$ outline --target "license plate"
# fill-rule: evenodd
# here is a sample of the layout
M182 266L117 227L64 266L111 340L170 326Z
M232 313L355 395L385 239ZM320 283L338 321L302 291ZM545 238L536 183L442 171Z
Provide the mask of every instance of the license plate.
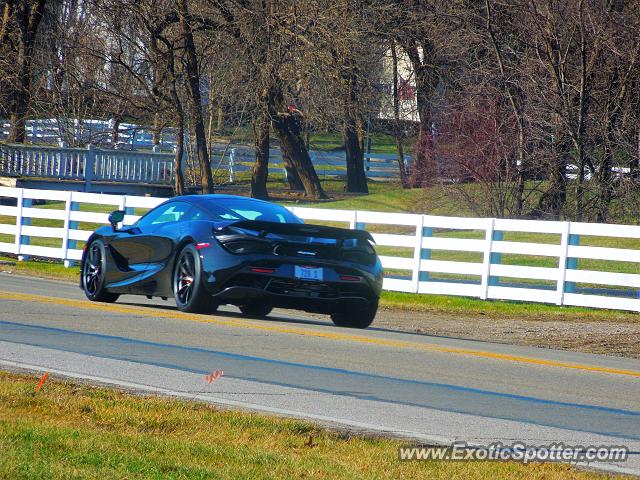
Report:
M294 277L298 279L323 281L323 268L315 267L299 266L295 265L294 268Z

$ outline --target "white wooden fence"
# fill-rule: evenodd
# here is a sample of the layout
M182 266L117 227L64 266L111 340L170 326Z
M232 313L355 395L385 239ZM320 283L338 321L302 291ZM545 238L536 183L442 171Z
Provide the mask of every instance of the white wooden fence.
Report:
M620 262L633 266L632 271L640 272L640 226L477 218L442 217L429 215L289 207L295 214L308 221L339 222L349 227L370 230L379 247L397 247L410 253L406 256L380 255L383 266L391 272L407 271L407 276L390 274L384 278L384 289L404 292L468 296L483 299L498 299L640 311L640 274L578 269L580 259ZM0 252L16 254L21 258L31 255L65 260L65 265L81 259L82 251L75 242L88 240L91 230L78 228L81 223L107 224L108 214L86 211L94 203L128 211L124 224L131 224L139 217L133 214L133 208L152 208L166 199L159 198L23 189L0 187L0 197L14 199L15 206L0 205ZM601 237L638 240L638 249L580 245L580 238ZM543 267L500 263L501 254L551 258L557 267ZM559 241L553 243L536 243L504 240L504 232L550 234ZM475 262L432 259L432 252L474 253L482 260ZM61 227L32 226L31 219L52 219L62 223ZM34 208L34 200L58 201L59 208ZM31 237L54 239L55 246L31 245ZM480 238L460 238L460 231L480 233ZM500 282L500 277L523 279L521 284ZM401 233L376 233L376 230L391 228ZM436 278L443 273L457 278ZM576 283L587 287L577 288Z

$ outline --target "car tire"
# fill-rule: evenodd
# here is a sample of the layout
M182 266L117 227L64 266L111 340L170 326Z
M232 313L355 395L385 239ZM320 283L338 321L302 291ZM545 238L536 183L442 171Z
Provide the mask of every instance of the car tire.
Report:
M172 287L177 308L181 311L191 313L211 313L217 309L217 305L206 290L203 281L202 268L199 253L195 247L189 244L181 249L176 258L172 280Z
M119 295L114 293L108 292L105 287L106 261L106 250L103 240L97 239L91 242L87 247L82 265L81 278L82 289L89 300L97 302L112 303L118 299Z
M332 313L331 318L334 324L339 327L364 329L371 325L376 315L378 307L378 301L371 303L360 309L348 312L343 311Z
M256 301L249 304L239 306L240 311L244 314L249 316L258 317L267 317L272 310L271 302L267 301Z

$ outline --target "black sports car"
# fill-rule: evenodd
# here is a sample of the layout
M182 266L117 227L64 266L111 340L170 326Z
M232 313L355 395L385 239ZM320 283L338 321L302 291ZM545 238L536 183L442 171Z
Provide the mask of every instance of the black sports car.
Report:
M370 325L376 314L381 289L383 272L369 232L305 224L287 209L276 204L244 197L225 195L193 195L172 198L153 209L131 226L116 228L124 219L124 211L113 212L108 219L112 225L99 228L88 239L82 261L80 286L91 301L114 302L122 294L140 294L149 297L174 297L178 308L186 312L214 312L220 304L236 304L244 314L255 316L267 316L274 306L329 314L337 326L364 328Z

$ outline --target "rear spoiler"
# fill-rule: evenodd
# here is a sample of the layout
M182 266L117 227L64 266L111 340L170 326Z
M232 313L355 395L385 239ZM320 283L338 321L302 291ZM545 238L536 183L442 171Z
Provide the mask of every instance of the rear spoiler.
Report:
M242 220L226 224L225 226L231 228L235 227L259 232L261 237L269 233L291 235L307 236L345 240L346 239L353 239L366 240L376 243L370 233L366 231L309 224L304 224L269 222L257 220Z

